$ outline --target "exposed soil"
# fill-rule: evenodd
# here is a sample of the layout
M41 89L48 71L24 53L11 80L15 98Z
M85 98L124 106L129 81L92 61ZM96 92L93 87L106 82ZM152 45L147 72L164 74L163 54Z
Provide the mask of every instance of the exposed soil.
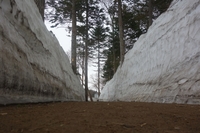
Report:
M87 102L66 102L62 103L54 103L32 104L18 105L0 106L0 133L22 133L20 132L29 133L29 132L36 133L200 133L200 105L189 105L167 104L144 103L126 102Z

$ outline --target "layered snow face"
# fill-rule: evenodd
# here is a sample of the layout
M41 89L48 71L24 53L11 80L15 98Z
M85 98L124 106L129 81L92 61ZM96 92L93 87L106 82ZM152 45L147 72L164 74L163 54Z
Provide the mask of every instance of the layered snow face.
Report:
M77 76L73 74L69 60L67 56L59 44L56 38L52 36L50 32L46 28L44 24L37 8L33 0L0 0L0 104L14 103L31 102L59 101L71 101L78 100L80 101L84 99L84 91Z
M108 82L102 91L100 98L100 100L117 101L115 100L126 101L157 102L164 103L177 103L200 104L200 14L200 0L174 0L169 9L156 20L145 35L142 35L136 43L132 50L129 51L125 56L125 60L121 68L119 67L112 80Z

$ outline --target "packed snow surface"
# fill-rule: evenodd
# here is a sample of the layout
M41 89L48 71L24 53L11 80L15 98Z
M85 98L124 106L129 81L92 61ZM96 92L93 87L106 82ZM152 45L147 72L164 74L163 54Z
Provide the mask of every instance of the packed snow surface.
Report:
M84 91L77 76L75 76L72 70L69 60L67 56L59 44L57 40L47 29L43 22L38 9L36 5L33 0L0 0L0 104L30 102L60 101L83 100L84 98Z
M173 103L177 103L200 104L200 14L200 0L174 0L168 10L157 19L149 29L147 33L141 36L132 49L125 55L125 59L123 64L117 71L112 80L109 81L101 92L100 100L109 101L133 101L150 102Z

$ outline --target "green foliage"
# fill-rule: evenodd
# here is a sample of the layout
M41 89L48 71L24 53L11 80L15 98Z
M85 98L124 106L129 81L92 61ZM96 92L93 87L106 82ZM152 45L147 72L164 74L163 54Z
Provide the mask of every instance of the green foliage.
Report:
M134 44L142 34L146 33L148 29L148 18L149 20L148 11L148 7L149 9L147 2L144 0L123 0L123 13L124 33L124 37L126 44L126 52L127 52L132 48ZM115 16L114 20L115 22L113 23L115 28L112 33L110 33L109 45L109 49L105 50L106 55L107 59L103 68L103 77L105 80L105 82L111 79L113 76L115 72L114 68L118 67L119 63L119 58L120 52L119 47L118 26L117 21L118 19L116 15L113 16ZM166 11L170 4L172 0L153 0L153 19L155 19L161 14ZM109 7L108 13L112 14L117 14L117 9L115 3Z
M52 27L57 27L55 26L62 25L67 23L71 23L72 15L72 0L48 0L46 3L49 8L49 11L47 15L49 20L49 22L50 22L55 25L52 25ZM83 20L83 16L82 15L84 11L83 8L84 2L81 0L76 0L76 4L77 20L79 21Z
M118 27L116 26L114 30L112 31L114 32L109 32L108 49L104 50L104 55L106 58L105 64L103 68L103 76L102 76L104 79L104 83L110 80L113 76L116 71L117 67L119 66L120 60L120 49L119 38Z
M148 29L148 18L149 20L148 11L148 4L146 1L142 0L123 0L125 1L123 5L123 14L124 26L125 40L127 41L126 45L126 49L127 51L130 50L140 35L146 33ZM172 0L153 0L153 11L152 16L153 14L153 19L155 19L161 14L166 11L170 4Z
M116 70L119 65L120 48L119 39L119 33L118 18L117 11L118 11L116 2L110 2L113 4L109 5L107 12L99 7L99 0L89 0L89 10L88 8L89 14L89 28L88 30L89 34L88 43L89 41L88 48L88 54L89 58L96 58L98 53L97 49L101 49L99 55L105 58L102 77L103 77L105 82L111 79L116 71ZM135 42L137 41L141 34L143 34L147 32L149 25L149 11L148 13L149 8L146 0L122 0L123 4L122 9L124 32L124 38L126 46L126 53L133 47ZM47 0L47 5L52 8L49 11L48 18L53 25L52 27L55 27L61 24L71 23L72 14L71 10L72 10L71 0ZM76 7L77 29L77 41L78 49L77 47L78 56L82 61L78 62L84 62L84 56L86 37L86 7L85 0L76 0ZM172 0L153 0L153 10L152 15L154 20L161 14L166 11L170 4ZM105 18L109 15L110 19Z
M95 13L95 17L92 19L94 19L93 21L93 25L94 25L91 29L90 33L93 43L99 44L97 43L102 44L104 42L107 36L107 33L109 29L106 26L105 28L105 23L106 19L105 15L103 11L103 9L99 9L97 6ZM101 47L100 45L97 47Z

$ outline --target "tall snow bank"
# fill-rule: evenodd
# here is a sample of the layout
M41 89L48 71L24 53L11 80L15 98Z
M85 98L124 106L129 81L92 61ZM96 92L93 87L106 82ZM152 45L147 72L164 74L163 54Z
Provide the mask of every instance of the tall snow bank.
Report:
M200 0L175 0L167 11L163 14L155 21L146 34L141 36L133 48L125 56L125 60L121 68L119 67L112 80L108 82L102 91L100 98L100 100L104 100L113 101L117 100L124 101L158 102L173 103L200 103L200 33Z
M0 0L0 104L30 102L60 101L83 100L84 98L84 91L77 76L73 74L69 60L65 53L59 44L56 38L52 36L45 26L40 15L37 7L33 0Z

